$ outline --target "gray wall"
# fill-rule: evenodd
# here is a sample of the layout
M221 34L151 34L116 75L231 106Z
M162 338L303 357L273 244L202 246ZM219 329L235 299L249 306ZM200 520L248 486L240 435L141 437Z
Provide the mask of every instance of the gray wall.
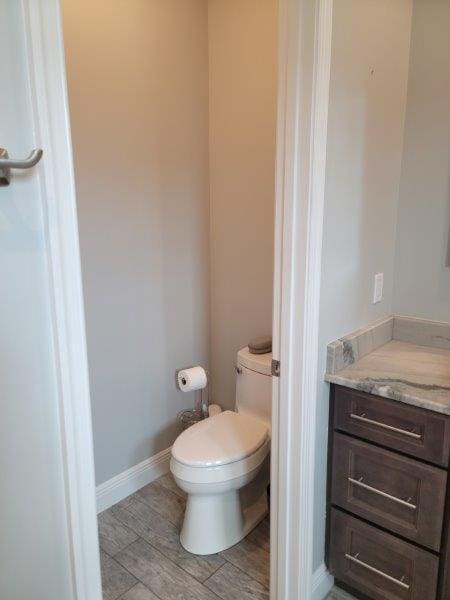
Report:
M277 0L209 0L210 180L211 300L211 361L213 377L213 400L228 408L233 408L235 399L235 372L236 352L248 343L251 337L270 333L272 328L273 259L277 74L277 31L278 27Z
M277 38L277 0L209 0L63 0L69 93L74 146L87 327L97 484L101 483L172 444L177 432L175 418L178 411L194 404L193 396L180 393L174 387L174 372L178 367L194 364L212 365L213 399L229 409L234 406L236 351L253 336L271 332L274 204Z
M1 407L0 430L0 463L1 485L0 512L0 597L4 600L72 600L72 584L69 570L70 550L68 542L62 464L62 448L59 414L60 408L56 385L50 300L48 294L47 254L44 222L37 168L25 174L14 173L12 185L0 188L0 276L2 283L0 298L0 389ZM32 117L22 9L18 0L1 0L0 5L0 53L3 58L0 64L0 142L12 156L26 156L35 143Z
M320 315L318 407L316 455L317 463L314 568L323 563L325 530L325 499L329 386L323 382L327 343L383 315L390 313L392 309L394 271L393 264L407 81L411 10L411 0L339 0L334 5L331 81L329 115ZM377 272L384 272L385 280L383 302L372 305L373 279Z
M450 219L449 161L450 127L450 2L446 0L415 0L414 5L407 105L398 224L397 249L396 257L394 309L396 313L445 321L450 321L450 268L445 267Z
M75 163L86 314L97 484L101 483L172 444L176 433L176 413L193 404L193 396L175 390L174 375L178 367L199 363L208 366L209 314L208 234L209 222L208 191L208 87L207 0L63 0L63 9L68 80Z

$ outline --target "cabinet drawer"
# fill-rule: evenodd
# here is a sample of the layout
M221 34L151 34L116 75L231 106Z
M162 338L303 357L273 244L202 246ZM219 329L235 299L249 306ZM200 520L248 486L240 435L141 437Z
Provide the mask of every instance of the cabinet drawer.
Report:
M449 458L450 418L444 415L368 394L337 386L335 390L334 415L334 427L388 447L439 465L447 467Z
M338 579L375 600L435 600L438 572L438 558L430 553L367 524L336 509L331 510L330 570Z
M334 433L331 501L332 503L387 529L439 552L444 511L447 473L441 469L417 461L339 433Z

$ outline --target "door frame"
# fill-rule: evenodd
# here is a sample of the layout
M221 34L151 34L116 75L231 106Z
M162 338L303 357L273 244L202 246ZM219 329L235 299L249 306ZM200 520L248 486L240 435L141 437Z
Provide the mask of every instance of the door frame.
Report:
M73 600L98 600L102 599L97 522L92 430L86 341L76 201L63 41L59 0L21 0L21 5L27 49L28 69L36 143L45 150L39 169L39 178L44 216L48 282L50 300L59 415L62 444L62 453L66 523Z
M326 161L327 131L331 54L333 0L280 0L279 66L276 189L274 304L273 355L280 363L280 378L274 378L272 416L271 539L278 542L271 545L271 600L322 600L333 585L333 580L323 563L313 573L316 407L318 380L318 345L322 246ZM309 39L308 28L313 29L313 35Z
M333 582L323 565L313 573L315 458L315 442L319 314L327 125L331 53L333 0L279 0L279 58L275 236L274 317L273 357L281 363L280 378L273 378L273 407L271 540L271 595L272 600L321 600ZM25 26L36 137L45 152L39 178L43 193L48 255L48 286L51 299L63 450L67 523L74 600L101 600L101 593L90 397L75 188L60 6L60 0L21 0Z

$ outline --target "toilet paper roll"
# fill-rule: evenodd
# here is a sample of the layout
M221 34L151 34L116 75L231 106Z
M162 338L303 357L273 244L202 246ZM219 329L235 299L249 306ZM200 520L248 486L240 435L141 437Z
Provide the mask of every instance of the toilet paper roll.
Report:
M207 384L207 375L205 370L200 366L196 366L188 369L179 370L177 378L179 387L183 392L189 392L205 388Z

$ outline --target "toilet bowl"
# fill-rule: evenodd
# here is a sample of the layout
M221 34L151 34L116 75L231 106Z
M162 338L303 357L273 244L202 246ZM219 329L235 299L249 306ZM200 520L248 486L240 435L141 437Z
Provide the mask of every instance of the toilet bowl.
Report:
M173 445L170 469L178 486L188 494L180 541L185 549L195 554L203 555L216 553L237 543L251 531L268 513L267 488L269 481L271 383L270 367L271 354L255 356L250 355L247 348L238 352L236 400L236 411L225 411L191 426L179 436Z

